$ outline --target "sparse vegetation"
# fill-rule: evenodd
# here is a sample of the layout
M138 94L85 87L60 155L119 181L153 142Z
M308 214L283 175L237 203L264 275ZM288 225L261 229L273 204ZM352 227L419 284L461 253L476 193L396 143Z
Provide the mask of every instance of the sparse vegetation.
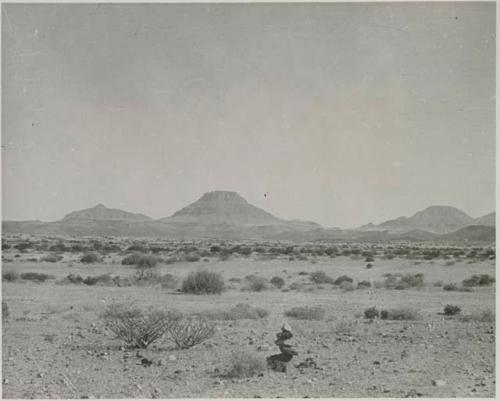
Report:
M250 291L256 292L260 292L268 289L268 282L266 278L253 275L250 275L245 277L246 282L247 280L247 286L243 289Z
M470 314L464 315L460 317L460 321L465 322L477 322L488 323L495 322L495 313L488 309L483 311L477 312Z
M241 303L231 308L225 309L208 310L195 314L198 316L205 318L209 320L227 320L232 321L244 319L259 319L267 317L270 313L266 309L255 307L249 305L244 303Z
M31 272L21 273L20 278L23 280L25 280L37 282L44 282L50 278L54 278L55 277L44 273Z
M295 307L289 310L285 311L285 316L295 319L300 320L322 320L325 315L325 311L321 306L311 307L306 306L304 307Z
M406 307L402 307L400 308L396 308L388 310L383 310L381 314L381 319L394 320L420 320L421 316L418 311L414 309Z
M495 282L495 278L490 276L487 274L482 274L480 275L473 275L470 277L462 281L462 285L465 287L487 286Z

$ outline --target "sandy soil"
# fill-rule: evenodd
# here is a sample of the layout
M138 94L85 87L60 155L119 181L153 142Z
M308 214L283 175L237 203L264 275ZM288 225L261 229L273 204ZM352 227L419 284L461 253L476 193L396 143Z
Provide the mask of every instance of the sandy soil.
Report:
M269 278L276 275L283 277L288 285L294 282L308 283L308 278L297 273L321 270L334 277L347 274L356 280L382 280L384 272L424 273L426 285L423 289L395 290L373 288L350 291L303 283L301 290L284 292L274 289L258 293L241 291L237 284L219 296L200 296L181 294L159 287L111 287L55 284L54 280L41 284L25 282L3 284L3 300L9 304L10 316L3 324L3 398L83 398L256 397L493 397L495 386L495 323L463 322L457 317L446 317L440 314L446 304L458 304L466 314L494 308L494 287L477 288L472 292L448 292L432 284L437 281L458 282L473 274L495 274L494 260L469 264L462 262L447 267L442 260L415 265L413 261L399 259L376 261L372 269L366 269L363 261L340 257L334 259L321 258L315 263L279 259L259 261L246 259L175 264L161 267L162 273L170 273L181 279L190 271L202 267L222 272L226 280L256 274ZM140 354L154 361L150 367L142 366L136 352L125 349L122 342L107 333L98 315L110 302L134 300L139 307L174 308L187 312L226 307L243 302L269 310L270 315L264 319L218 322L215 336L204 343L187 350L177 350L168 341L159 341ZM285 321L291 325L299 355L293 359L286 374L267 371L263 375L245 379L228 379L224 377L232 353L248 350L265 357L278 352L274 343L275 335ZM58 264L21 262L4 263L3 270L47 272L61 278L70 273L85 275L109 273L122 276L131 274L131 269L112 262L112 257L107 264L86 266L66 260ZM423 319L416 321L367 320L360 315L370 306L381 308L410 306L420 311ZM284 311L292 307L321 305L327 312L323 321L302 321L285 318ZM293 366L309 357L315 358L318 368L297 369Z

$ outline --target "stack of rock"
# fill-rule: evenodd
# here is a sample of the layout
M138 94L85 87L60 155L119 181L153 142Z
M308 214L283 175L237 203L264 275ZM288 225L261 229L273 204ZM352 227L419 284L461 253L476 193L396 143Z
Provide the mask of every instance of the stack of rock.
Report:
M270 369L280 372L286 372L287 368L287 364L294 356L298 355L297 351L292 347L294 346L284 343L288 340L293 337L290 326L288 324L284 324L281 329L281 332L277 333L277 338L275 343L278 347L280 351L280 354L271 355L267 359L267 363Z

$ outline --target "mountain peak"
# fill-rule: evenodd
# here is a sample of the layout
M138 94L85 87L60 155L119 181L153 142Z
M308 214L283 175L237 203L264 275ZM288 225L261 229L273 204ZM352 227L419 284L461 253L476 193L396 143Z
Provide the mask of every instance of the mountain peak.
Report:
M125 221L146 221L151 220L151 218L142 214L137 214L117 209L108 208L101 203L100 203L95 206L90 208L71 212L66 215L62 220L63 222L74 221L91 221L102 220Z
M257 207L249 203L240 195L236 192L232 191L223 191L219 190L205 193L196 201L173 214L171 217L161 219L162 222L183 223L194 223L202 225L217 225L224 224L234 226L257 226L278 225L285 224L284 221Z

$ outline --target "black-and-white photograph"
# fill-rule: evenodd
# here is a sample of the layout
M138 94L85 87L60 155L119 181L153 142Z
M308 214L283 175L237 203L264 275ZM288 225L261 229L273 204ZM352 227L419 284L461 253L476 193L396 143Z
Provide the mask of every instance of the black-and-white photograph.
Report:
M496 2L429 2L315 3L1 3L2 169L2 397L6 399L331 398L495 397L495 313Z

